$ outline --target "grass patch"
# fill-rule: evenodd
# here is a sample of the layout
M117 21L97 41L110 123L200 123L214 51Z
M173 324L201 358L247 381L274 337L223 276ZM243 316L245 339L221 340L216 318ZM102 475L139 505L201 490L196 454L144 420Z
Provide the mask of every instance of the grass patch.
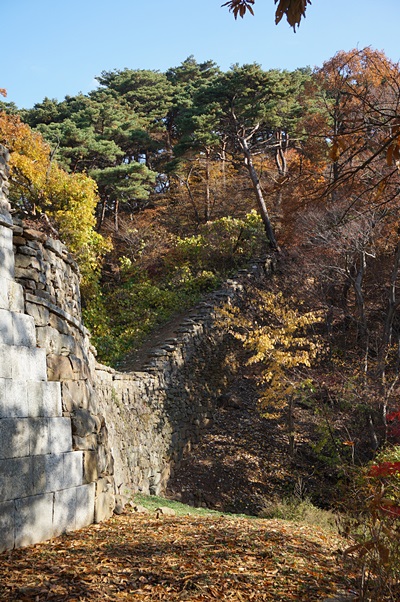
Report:
M260 518L271 519L280 519L288 521L305 523L309 525L321 527L323 529L338 533L337 521L337 517L333 512L316 507L308 498L300 500L295 497L288 498L276 501L267 501L264 508L259 515Z
M206 508L202 508L192 507L177 501L156 496L151 496L140 494L136 494L133 498L133 503L146 507L151 513L161 506L168 507L174 510L177 516L185 516L189 515L196 516L229 516L233 517L253 519L258 518L253 516L241 514L236 514L224 512L216 511Z

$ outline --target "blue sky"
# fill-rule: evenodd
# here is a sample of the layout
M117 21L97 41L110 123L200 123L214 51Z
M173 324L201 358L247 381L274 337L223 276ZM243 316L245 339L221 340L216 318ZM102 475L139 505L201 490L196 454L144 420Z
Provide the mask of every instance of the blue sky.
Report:
M255 0L255 17L249 15L236 21L226 8L221 8L221 0L0 0L2 60L0 70L0 86L8 90L7 100L27 109L47 97L62 100L65 96L88 92L98 86L95 77L105 70L131 68L164 71L179 64L192 54L200 62L211 58L225 71L232 65L257 62L264 68L293 69L306 66L320 66L338 51L369 46L385 52L387 56L396 62L400 60L400 0L326 0L313 0L307 11L307 17L295 35L286 22L274 25L274 0Z

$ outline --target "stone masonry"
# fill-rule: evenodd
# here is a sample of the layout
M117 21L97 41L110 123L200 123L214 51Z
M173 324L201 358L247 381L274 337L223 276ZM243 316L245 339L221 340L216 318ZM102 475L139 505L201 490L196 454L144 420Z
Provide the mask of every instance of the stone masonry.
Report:
M22 285L15 280L15 274L18 269L13 246L13 224L7 199L8 187L7 150L0 146L0 550L31 544L92 523L94 518L96 483L84 474L84 452L74 447L71 418L63 412L61 384L57 379L49 379L47 375L46 349L38 341L34 317L26 312L27 303Z
M97 363L88 332L82 322L78 267L63 244L11 217L8 199L8 152L0 145L0 551L35 543L107 518L113 513L116 502L121 506L131 493L162 494L165 490L171 473L178 468L183 452L199 439L212 420L213 406L220 391L228 349L226 339L215 327L215 308L223 302L237 303L244 291L246 279L260 276L259 266L226 283L223 289L198 306L169 339L151 353L139 372L123 373Z

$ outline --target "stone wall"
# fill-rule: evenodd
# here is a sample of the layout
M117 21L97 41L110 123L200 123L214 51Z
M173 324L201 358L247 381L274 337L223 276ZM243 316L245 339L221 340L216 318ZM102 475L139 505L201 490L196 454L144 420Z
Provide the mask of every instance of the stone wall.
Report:
M62 416L69 420L72 430L73 451L80 452L84 483L95 483L94 507L91 512L96 523L111 516L115 504L113 474L113 461L108 441L105 415L99 413L95 388L95 358L90 343L89 334L82 322L78 266L62 244L41 232L25 226L20 220L14 220L15 279L24 289L25 313L33 319L36 329L36 346L46 351L47 379L60 385Z
M162 494L185 449L197 441L212 420L213 406L222 386L227 352L226 341L214 326L215 307L229 298L233 304L242 296L244 282L259 272L258 267L225 284L224 288L198 307L174 332L173 336L151 353L138 372L123 373L97 363L88 332L82 323L78 267L62 244L18 220L12 220L7 199L7 151L0 146L0 551L37 542L109 517L117 504L123 504L126 495L138 491L151 494Z
M60 383L48 381L46 365L46 350L37 346L35 321L33 317L25 313L25 302L22 285L15 281L15 262L13 246L13 225L7 200L7 167L8 153L0 146L0 550L30 544L59 534L66 530L79 528L93 521L95 484L86 482L83 472L83 453L73 449L70 418L64 416L62 411Z
M151 352L141 372L125 374L100 365L96 365L96 388L98 395L98 402L106 416L113 451L116 492L125 494L125 489L158 495L165 491L171 472L177 468L184 451L199 439L212 422L214 405L221 392L223 374L227 372L225 363L228 350L226 337L221 335L214 325L214 314L217 305L229 299L237 299L244 287L239 281L232 280L216 295L210 297L207 303L200 304L193 313L177 327L173 336Z

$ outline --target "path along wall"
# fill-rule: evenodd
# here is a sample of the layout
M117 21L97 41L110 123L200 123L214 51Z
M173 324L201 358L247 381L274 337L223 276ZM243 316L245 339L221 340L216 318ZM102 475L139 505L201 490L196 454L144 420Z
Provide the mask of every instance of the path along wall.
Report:
M107 518L133 493L162 494L184 451L199 439L212 420L213 405L224 384L228 349L224 338L214 327L215 307L228 299L234 304L243 294L243 280L260 276L258 266L238 279L227 282L224 288L198 307L176 330L173 337L151 352L140 372L122 373L97 363L88 332L82 323L78 267L61 243L11 218L7 198L7 151L0 146L0 551L41 541Z

